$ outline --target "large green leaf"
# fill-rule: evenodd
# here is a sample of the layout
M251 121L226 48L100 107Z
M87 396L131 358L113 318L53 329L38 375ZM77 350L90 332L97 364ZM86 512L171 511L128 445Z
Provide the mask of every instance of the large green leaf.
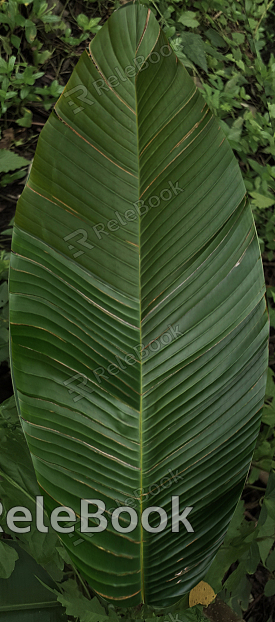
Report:
M8 527L6 518L10 509L16 506L26 507L34 518L36 507L36 498L40 493L29 452L19 421L15 400L13 396L0 404L0 497L1 501L0 530L15 536L20 545L24 549L51 574L55 580L62 580L62 571L64 565L57 549L59 542L57 535L50 527L48 517L44 514L44 521L49 533L41 533L36 529L35 520L30 526L30 531L14 534ZM19 526L27 527L30 523L22 521ZM6 565L4 558L2 563Z
M9 555L15 556L16 562L14 571L9 579L0 578L0 622L67 622L67 617L56 596L51 594L56 586L45 570L39 566L29 554L21 549L18 543L7 539L5 546L9 551Z
M258 433L266 381L268 325L264 294L264 278L255 227L237 162L219 126L184 67L175 56L151 11L141 5L128 5L113 14L83 54L39 138L29 181L18 203L13 234L10 279L10 313L13 372L25 435L48 512L60 504L80 513L80 499L99 499L106 504L107 529L96 533L81 533L60 535L73 561L97 594L119 606L133 606L143 601L155 607L171 606L203 578L223 539L243 486ZM110 520L113 509L126 503L136 509L139 519L134 531L118 533ZM155 505L168 512L168 525L155 534L141 527L140 513ZM180 496L180 512L186 508L193 533L182 523L178 532L171 531L171 496ZM123 529L130 523L127 512L119 517ZM150 517L152 527L160 524L157 512Z

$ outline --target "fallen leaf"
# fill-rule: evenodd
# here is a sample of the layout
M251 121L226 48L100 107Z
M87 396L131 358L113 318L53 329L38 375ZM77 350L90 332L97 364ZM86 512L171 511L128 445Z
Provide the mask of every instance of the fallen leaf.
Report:
M216 595L214 591L210 585L203 581L201 581L190 591L189 596L189 607L192 607L198 604L203 604L201 605L207 606L215 599Z

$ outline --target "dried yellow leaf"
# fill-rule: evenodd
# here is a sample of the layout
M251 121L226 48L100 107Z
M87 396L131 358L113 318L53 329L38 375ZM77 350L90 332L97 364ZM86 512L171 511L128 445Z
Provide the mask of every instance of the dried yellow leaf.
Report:
M203 581L199 582L190 592L189 597L189 607L192 607L198 604L203 604L201 605L207 606L213 601L216 596L215 592L210 585Z

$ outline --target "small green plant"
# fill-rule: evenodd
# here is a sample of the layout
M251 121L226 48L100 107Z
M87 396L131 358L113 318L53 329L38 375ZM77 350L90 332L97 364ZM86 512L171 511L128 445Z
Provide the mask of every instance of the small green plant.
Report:
M55 103L64 87L58 80L58 73L50 85L40 85L41 78L45 75L45 65L49 62L57 47L62 44L64 51L74 57L79 55L79 51L73 49L79 46L100 29L101 17L93 17L96 8L90 3L87 8L88 15L83 13L77 14L71 10L67 12L62 3L36 0L30 0L26 2L22 0L9 0L0 4L0 20L4 34L0 38L0 117L6 115L7 111L12 114L15 121L20 127L31 127L34 108L42 104L46 112ZM72 33L79 29L83 32L76 38Z
M0 186L4 187L8 184L11 183L17 179L23 178L26 174L26 167L29 166L29 161L25 158L18 155L15 152L4 149L0 149ZM17 171L12 173L9 171Z

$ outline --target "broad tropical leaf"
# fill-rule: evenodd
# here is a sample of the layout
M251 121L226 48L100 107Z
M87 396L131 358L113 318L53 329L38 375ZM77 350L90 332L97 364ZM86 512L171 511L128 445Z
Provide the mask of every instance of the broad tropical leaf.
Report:
M119 606L132 606L143 602L159 608L174 604L203 578L224 537L245 480L258 433L266 379L268 330L263 272L255 227L237 162L219 126L191 78L172 51L153 14L142 5L127 5L113 14L81 57L39 139L30 177L17 206L13 238L10 283L11 357L22 422L47 510L51 512L58 504L72 508L79 517L81 499L98 499L106 508L107 529L94 533L80 533L79 518L75 533L59 533L74 563L98 595ZM129 510L120 516L120 533L111 521L114 509L125 504L137 512L138 524L131 532ZM178 531L172 531L171 497L179 497L179 513L185 512L186 522L180 522ZM156 511L142 527L140 518L152 505L161 508L163 522ZM88 525L98 526L95 518Z
M16 556L15 568L8 580L0 577L0 616L1 622L66 622L67 618L64 613L64 608L60 606L60 602L56 596L51 593L56 585L45 570L25 551L24 552L16 541L7 540L4 547Z

